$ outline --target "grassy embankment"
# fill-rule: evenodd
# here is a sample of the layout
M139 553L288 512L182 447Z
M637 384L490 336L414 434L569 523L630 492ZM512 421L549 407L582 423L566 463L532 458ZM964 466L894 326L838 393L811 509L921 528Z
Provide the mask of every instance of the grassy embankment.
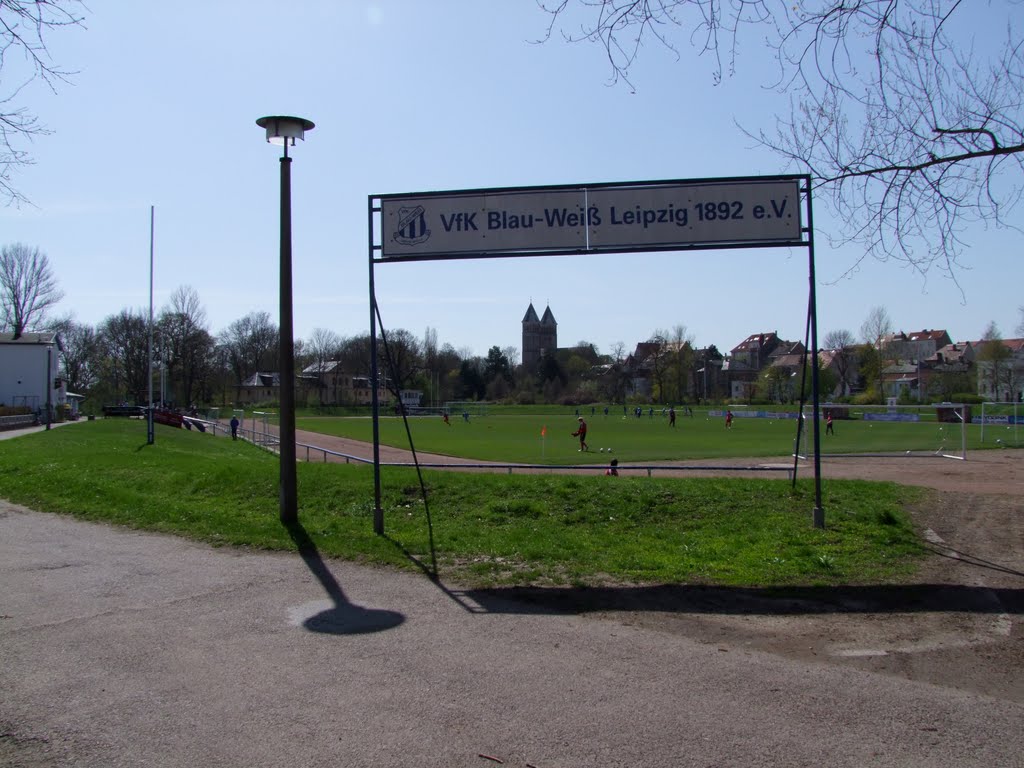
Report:
M461 584L709 583L727 585L797 585L877 583L903 579L912 571L921 549L903 510L923 492L884 483L833 481L824 484L825 531L811 528L812 482L802 479L793 490L787 480L705 479L547 475L472 474L434 471L424 473L430 493L425 507L413 470L385 469L383 501L387 538L372 534L372 471L363 465L299 463L298 474L300 523L323 556L411 568L408 552L428 565L432 561L428 517L440 578ZM246 443L157 425L155 445L147 446L144 422L100 419L0 442L0 497L34 509L184 536L214 544L294 550L293 540L278 521L278 458Z

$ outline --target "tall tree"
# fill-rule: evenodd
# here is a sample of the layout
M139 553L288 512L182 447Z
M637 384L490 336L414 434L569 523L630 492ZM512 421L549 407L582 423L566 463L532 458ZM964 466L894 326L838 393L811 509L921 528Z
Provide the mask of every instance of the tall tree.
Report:
M984 389L995 400L1012 399L1014 371L1011 363L1012 351L1005 344L995 321L989 323L983 335L976 359L979 368L980 384L984 384Z
M177 392L179 404L194 403L201 381L213 373L212 355L215 343L206 326L206 314L197 291L192 286L180 286L172 293L169 306L163 310L158 321L162 359L167 365L169 379L172 383L172 390Z
M344 340L339 351L339 359L345 372L353 375L368 376L371 370L371 337L367 334L362 334Z
M883 337L893 332L892 322L886 309L880 306L876 306L871 309L860 330L861 336L864 343L861 352L859 369L867 385L873 390L874 398L881 403L882 391L882 372L886 365L887 360L881 344Z
M328 362L337 361L344 340L336 333L328 329L317 327L313 331L305 347L308 359L307 365L314 366L316 373L318 387L322 389L326 385L323 376Z
M61 372L69 391L85 394L98 382L98 356L101 348L96 330L91 326L68 321L60 330L61 344Z
M670 365L673 379L672 390L668 399L672 402L684 402L687 398L690 380L693 374L695 356L693 346L694 337L688 331L686 325L678 324L672 328L668 339L671 352Z
M115 397L132 401L136 404L146 404L148 400L149 377L148 332L148 316L141 310L125 309L105 319L99 326L99 341L102 351L105 382L107 390Z
M382 365L389 362L391 384L396 389L403 389L412 387L423 368L423 361L422 348L418 339L410 331L403 329L397 329L386 334L387 345L379 348L380 354L388 356L388 360L382 359Z
M17 106L17 96L31 81L40 81L55 93L59 84L66 81L71 73L52 62L45 36L59 28L82 25L84 6L79 0L0 0L0 84L3 89L0 93L0 198L5 198L7 203L23 203L27 198L14 186L13 174L16 169L32 164L32 159L23 146L36 137L50 133L27 108Z
M850 394L852 383L852 370L856 352L854 348L856 340L852 333L845 329L837 329L827 333L824 338L823 345L825 349L831 352L834 366L840 387L842 396Z
M278 370L278 349L279 335L277 326L272 323L269 313L262 311L252 313L231 323L227 329L220 334L218 343L227 350L230 368L234 371L237 385L257 372L269 372Z
M606 50L613 80L632 84L630 70L649 41L665 46L679 57L676 40L714 58L714 82L739 68L741 49L749 42L772 49L775 67L766 69L765 83L786 98L789 106L774 110L775 126L745 126L747 134L812 175L814 185L827 193L817 198L831 202L844 239L862 244L866 255L901 261L923 274L933 266L955 277L965 225L979 220L999 226L1014 223L1013 213L1021 198L1021 172L1024 168L1024 46L1019 45L1020 3L1016 0L992 0L981 7L959 0L819 0L797 3L764 0L543 0L540 5L550 14L548 37L557 29L569 29L567 40L599 43Z
M479 357L471 357L462 359L458 376L459 389L457 393L457 398L471 400L481 400L486 394L486 384L483 371L485 362Z
M63 295L52 272L47 256L38 249L17 242L0 248L0 310L4 327L9 328L16 340L34 324L38 326L44 322L48 311L60 301Z
M500 347L496 346L492 346L489 350L484 365L484 374L485 382L489 384L498 378L502 379L507 383L511 383L513 379L511 366L510 362Z
M650 353L645 361L651 368L653 382L652 395L656 402L666 402L668 392L668 382L671 366L671 356L668 343L669 333L658 328L652 335L647 342L650 346Z
M877 347L881 344L883 337L893 332L892 320L884 306L876 306L870 310L860 329L861 337L863 342Z

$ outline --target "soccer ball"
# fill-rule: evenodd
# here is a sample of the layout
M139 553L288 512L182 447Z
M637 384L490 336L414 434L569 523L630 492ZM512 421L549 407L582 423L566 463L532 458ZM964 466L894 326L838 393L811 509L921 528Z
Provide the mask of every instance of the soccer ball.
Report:
M599 448L599 452L604 452L605 449L602 447L603 448Z
M611 450L613 449L609 448L607 449L610 454L613 451Z

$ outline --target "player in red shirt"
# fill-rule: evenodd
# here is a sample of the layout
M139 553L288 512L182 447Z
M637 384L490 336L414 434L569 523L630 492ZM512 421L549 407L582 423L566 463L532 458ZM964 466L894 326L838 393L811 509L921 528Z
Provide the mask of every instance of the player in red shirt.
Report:
M588 447L586 441L587 425L583 418L584 417L578 417L579 426L576 432L572 432L573 437L579 436L580 447L579 451L587 451Z

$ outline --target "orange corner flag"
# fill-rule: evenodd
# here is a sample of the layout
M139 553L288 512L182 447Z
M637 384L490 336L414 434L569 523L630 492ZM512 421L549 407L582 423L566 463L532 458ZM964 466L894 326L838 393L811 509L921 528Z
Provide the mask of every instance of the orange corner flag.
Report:
M542 437L546 437L546 431L547 433L546 425L545 425L542 427L541 434Z

